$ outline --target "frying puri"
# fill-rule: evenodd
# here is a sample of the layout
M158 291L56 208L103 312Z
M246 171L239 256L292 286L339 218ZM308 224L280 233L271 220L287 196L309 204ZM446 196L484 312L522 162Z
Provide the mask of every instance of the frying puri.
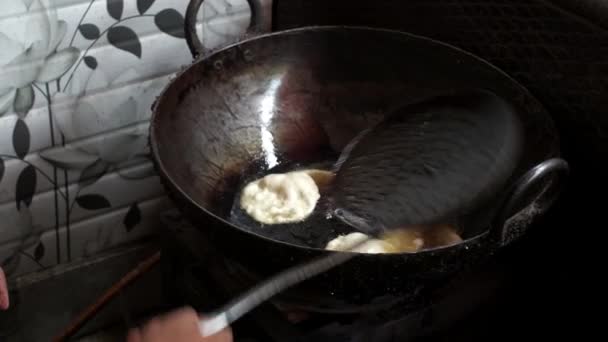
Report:
M257 221L264 224L283 224L303 221L313 212L321 196L321 192L331 181L333 173L321 170L312 169L310 170L298 170L285 173L273 173L248 183L243 189L240 201L241 208L249 215Z
M462 242L462 239L457 232L456 228L450 225L437 225L424 229L421 227L416 227L395 229L388 231L377 238L358 232L338 236L327 243L326 249L336 251L349 251L355 245L367 239L369 240L351 251L355 252L372 254L379 253L413 253L432 248L444 247Z

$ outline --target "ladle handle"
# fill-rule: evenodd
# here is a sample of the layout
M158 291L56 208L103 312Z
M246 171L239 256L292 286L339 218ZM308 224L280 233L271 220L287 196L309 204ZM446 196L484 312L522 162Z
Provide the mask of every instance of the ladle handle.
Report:
M201 56L204 55L205 51L203 44L196 31L197 15L204 1L205 0L191 0L187 8L185 19L185 37L189 48L195 60ZM271 5L272 1L266 0L246 0L251 10L250 23L247 32L252 33L270 31L271 27L272 6Z
M523 232L516 228L511 228L508 221L523 208L527 208L534 204L530 216L540 216L546 212L557 198L562 187L561 184L563 180L569 173L569 166L567 162L560 158L553 158L544 161L534 167L521 177L507 195L506 200L499 210L496 225L495 236L502 245L506 245L520 236ZM532 201L522 205L523 199L534 186L551 175L557 176L557 180L555 180L533 197Z
M212 314L205 314L205 318L202 318L199 323L199 328L201 335L205 337L213 335L219 332L256 307L281 292L299 283L326 271L351 259L358 254L353 252L333 252L309 262L295 266L281 272L249 290ZM370 239L368 237L350 247L349 251L353 251Z

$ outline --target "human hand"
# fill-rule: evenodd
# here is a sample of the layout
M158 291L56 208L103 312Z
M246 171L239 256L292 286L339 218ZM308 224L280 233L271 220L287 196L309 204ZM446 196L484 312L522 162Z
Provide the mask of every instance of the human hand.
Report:
M4 272L0 266L0 310L7 310L9 307L10 302L9 300L9 296L7 283L6 278Z
M127 342L233 342L232 332L229 328L209 337L203 337L199 330L199 317L196 311L190 308L182 308L151 320L139 329L133 329L128 333Z

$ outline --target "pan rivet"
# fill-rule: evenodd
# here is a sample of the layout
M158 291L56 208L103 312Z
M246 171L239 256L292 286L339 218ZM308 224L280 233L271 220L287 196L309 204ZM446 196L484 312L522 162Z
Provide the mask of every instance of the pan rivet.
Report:
M220 60L216 61L214 63L215 70L216 69L218 70L223 69L223 62Z

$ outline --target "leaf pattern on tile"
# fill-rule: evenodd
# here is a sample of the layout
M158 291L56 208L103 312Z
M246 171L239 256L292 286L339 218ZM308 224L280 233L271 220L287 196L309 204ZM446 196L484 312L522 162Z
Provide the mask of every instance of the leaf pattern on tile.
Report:
M31 165L27 165L21 172L17 180L16 187L16 192L15 197L17 210L21 210L23 203L27 208L31 205L33 197L35 193L37 181L37 173L35 168Z
M79 178L79 182L78 183L80 188L82 188L93 184L96 182L105 174L109 167L109 165L99 158L98 160L86 167L81 174Z
M44 245L42 241L40 241L36 247L34 251L34 259L37 261L39 261L44 257L45 253L45 249Z
M163 32L176 38L180 38L181 39L185 38L184 27L184 18L179 12L174 9L165 9L156 14L154 19L157 27Z
M84 62L89 68L94 70L97 68L98 64L97 60L95 57L91 56L85 56L84 58Z
M126 26L115 26L110 28L107 34L107 37L110 44L119 49L131 53L141 59L142 53L142 47L139 38L135 32L130 28Z
M137 0L137 4L138 12L143 15L150 7L154 4L155 0Z
M27 115L33 104L33 94L32 87L38 83L53 81L60 77L72 67L74 62L77 57L75 53L78 49L74 47L58 48L66 34L67 24L64 20L59 20L55 1L7 0L0 2L0 11L3 15L0 24L0 45L2 49L0 56L0 67L2 83L0 87L0 115L12 109L22 118ZM4 15L7 11L12 14Z
M14 149L17 156L22 159L28 154L30 146L30 132L28 127L24 120L18 119L14 127L13 132L12 140Z
M139 224L141 220L141 212L139 207L137 203L133 203L130 207L128 211L123 220L123 225L124 225L127 232L129 232L133 230L133 228Z
M74 47L70 47L59 51L46 59L44 66L41 70L36 80L37 82L44 83L54 81L62 77L74 64L78 59L80 55L80 50Z
M101 34L99 29L96 25L92 24L83 24L78 27L79 31L83 37L90 40L94 40L99 38Z
M82 195L76 198L76 203L82 208L88 210L93 210L106 209L111 207L110 202L103 196L99 194L85 194L87 195Z
M14 102L14 111L18 114L21 119L23 119L27 113L31 110L35 101L35 95L33 87L30 85L19 89L18 88Z
M120 177L127 180L139 180L151 177L158 176L154 168L152 163L146 161L146 159L140 158L137 166L132 168L120 169L117 172Z
M1 182L4 175L5 169L5 163L3 158L0 158L0 182Z
M47 149L39 153L40 157L52 165L62 169L78 170L83 169L92 163L96 161L96 158L86 153L74 148L68 147L62 147L64 148Z
M111 17L119 21L122 17L123 12L124 8L124 4L123 0L106 0L107 10Z

